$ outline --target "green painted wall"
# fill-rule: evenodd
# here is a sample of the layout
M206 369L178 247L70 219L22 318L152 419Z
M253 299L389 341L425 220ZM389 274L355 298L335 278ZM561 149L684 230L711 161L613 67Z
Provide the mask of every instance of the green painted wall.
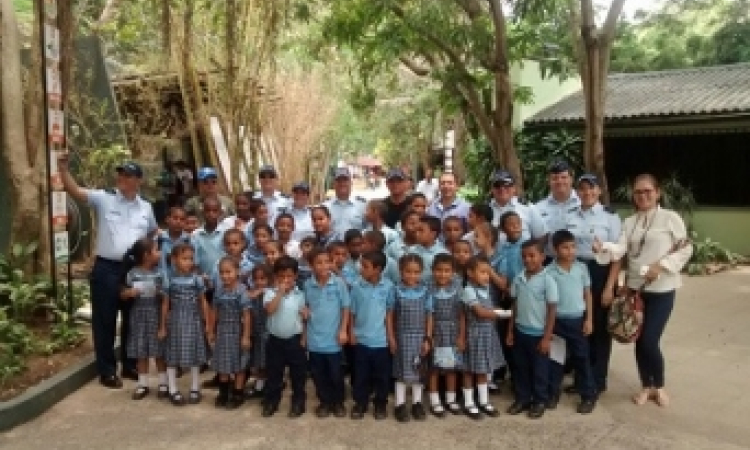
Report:
M700 240L710 238L732 251L743 255L750 256L750 208L706 207L699 207L693 212L692 227L697 233ZM627 207L617 207L618 211L623 218L630 214L632 210Z
M512 64L510 72L511 82L515 85L531 88L533 93L532 102L528 104L523 104L515 101L513 115L513 128L521 128L524 121L541 110L557 102L568 95L577 91L582 87L579 78L575 76L562 82L556 77L546 79L542 78L538 62L528 60L521 63Z

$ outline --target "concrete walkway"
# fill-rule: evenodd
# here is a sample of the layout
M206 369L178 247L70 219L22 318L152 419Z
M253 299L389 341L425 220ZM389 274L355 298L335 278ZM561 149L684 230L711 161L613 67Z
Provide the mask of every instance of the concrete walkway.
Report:
M584 417L574 413L574 398L565 398L557 411L550 412L538 421L504 415L474 423L463 417L450 417L441 421L431 417L424 423L398 424L391 418L384 422L375 422L370 416L360 422L343 419L317 420L311 412L315 405L312 385L308 387L308 413L299 420L286 419L287 402L274 419L262 419L257 404L251 404L236 412L218 411L212 407L213 393L209 391L202 405L178 409L152 398L137 403L129 399L132 385L121 391L109 391L91 383L56 406L36 420L0 435L0 448L8 450L101 448L134 449L170 448L175 449L326 448L330 449L377 448L441 449L446 448L591 449L731 449L750 448L750 382L750 268L705 278L689 278L678 296L678 303L664 339L669 390L673 405L663 410L652 404L636 408L628 399L638 386L631 346L615 346L610 385L594 414ZM507 393L494 398L494 403L502 409L512 401Z

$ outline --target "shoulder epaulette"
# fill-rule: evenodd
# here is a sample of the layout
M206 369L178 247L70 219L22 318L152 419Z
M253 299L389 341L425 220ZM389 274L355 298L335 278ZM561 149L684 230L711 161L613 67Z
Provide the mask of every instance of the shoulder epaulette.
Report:
M612 214L616 214L617 213L615 209L608 205L603 205L603 210L607 212L608 213Z
M364 198L365 197L360 196L355 196L355 200L365 203L368 201Z
M116 191L114 188L107 188L103 190L108 194L112 195L116 195L117 192Z
M580 208L577 206L575 207L570 208L569 207L568 212L575 212Z

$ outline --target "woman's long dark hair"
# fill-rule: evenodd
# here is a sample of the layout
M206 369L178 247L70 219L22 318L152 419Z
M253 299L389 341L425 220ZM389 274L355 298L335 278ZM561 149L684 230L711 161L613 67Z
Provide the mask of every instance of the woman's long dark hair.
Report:
M136 241L125 254L123 258L123 267L120 279L123 286L126 285L127 275L132 269L143 264L146 256L157 244L155 240L151 238L145 237Z

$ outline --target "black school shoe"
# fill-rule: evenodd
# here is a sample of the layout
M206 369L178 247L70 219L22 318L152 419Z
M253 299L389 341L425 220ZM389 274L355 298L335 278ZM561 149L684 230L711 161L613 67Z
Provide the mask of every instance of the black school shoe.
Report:
M418 402L413 404L411 410L412 417L417 421L422 421L426 420L426 413L422 403Z
M352 409L350 414L350 418L354 420L362 420L366 411L366 407L362 405L356 404L355 404Z
M120 374L120 378L122 379L126 379L134 381L138 381L139 379L139 375L137 371L132 369L123 369Z
M229 400L229 386L228 382L220 382L219 387L219 392L216 398L215 403L216 408L223 408L227 407Z
M288 414L289 419L290 418L297 418L301 416L305 413L305 409L304 405L300 404L293 404Z
M385 420L387 417L387 409L385 404L374 404L373 416L375 420Z
M147 396L149 395L150 390L148 387L142 386L138 386L135 390L132 395L132 399L135 400L141 400Z
M244 392L242 389L233 389L230 396L226 406L228 410L233 410L239 408L245 403Z
M275 414L278 409L278 405L266 404L263 405L262 413L262 417L266 417L267 418L271 417Z
M545 408L551 410L555 410L557 407L559 403L560 399L560 394L558 393L556 394L551 394L549 398L545 403Z
M544 404L540 403L534 403L530 408L528 412L528 417L532 419L536 419L540 418L544 415L545 409L545 408Z
M401 404L395 408L394 414L397 421L401 423L406 423L410 421L410 416L406 404Z
M121 389L123 385L121 380L118 376L114 375L108 376L100 376L100 384L110 389Z
M321 419L329 417L331 413L331 409L329 405L321 403L321 404L316 407L315 412L316 416Z
M481 405L478 406L479 410L485 415L489 417L494 417L492 418L499 416L499 410L495 408L492 404L488 403L487 404Z
M342 418L346 417L347 413L345 405L342 403L337 403L339 404L335 404L332 408L333 415L337 418Z
M588 414L592 413L595 408L596 404L596 400L592 399L588 399L580 401L582 402L577 406L577 412L580 414Z
M516 401L506 410L507 414L512 415L518 415L529 409L529 405Z

